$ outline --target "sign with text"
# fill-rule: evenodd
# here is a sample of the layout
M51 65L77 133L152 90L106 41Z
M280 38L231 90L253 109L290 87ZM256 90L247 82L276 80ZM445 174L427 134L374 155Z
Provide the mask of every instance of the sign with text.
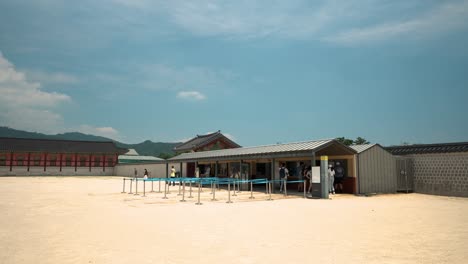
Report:
M316 167L312 167L312 183L320 183L320 166L314 166Z

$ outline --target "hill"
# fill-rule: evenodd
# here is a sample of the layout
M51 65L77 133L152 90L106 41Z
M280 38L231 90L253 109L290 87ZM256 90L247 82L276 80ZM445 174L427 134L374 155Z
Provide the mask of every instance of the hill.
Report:
M14 129L6 127L0 127L0 137L26 138L37 139L51 139L66 140L89 141L111 141L115 142L118 147L135 149L140 155L152 156L164 158L170 157L175 154L173 150L174 147L181 143L176 143L154 142L147 140L141 143L135 144L128 144L120 142L104 137L80 133L81 132L70 132L61 134L51 135L44 134L35 132L30 132L19 130Z

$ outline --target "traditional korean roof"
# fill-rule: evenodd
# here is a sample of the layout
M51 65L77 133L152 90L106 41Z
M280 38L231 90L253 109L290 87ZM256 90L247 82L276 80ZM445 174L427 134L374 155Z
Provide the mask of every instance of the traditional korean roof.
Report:
M62 140L40 139L11 138L10 138L0 137L0 151L15 152L46 152L69 153L103 153L122 154L128 151L127 149L119 148L111 141L84 141Z
M232 146L236 148L240 147L240 145L239 145L225 136L219 130L216 132L204 135L198 135L195 137L186 142L181 144L174 148L174 151L179 152L181 152L193 150L199 148L212 142L216 140L221 139L226 142L231 144Z
M159 158L152 156L145 156L139 155L139 153L134 149L129 149L129 151L123 155L119 155L118 157L119 163L142 163L160 161L164 161L164 159Z
M139 153L134 149L129 149L128 152L127 152L123 155L128 156L139 156Z
M459 142L455 143L450 143L428 144L417 144L413 145L395 146L385 147L386 150L390 152L394 155L422 154L433 153L449 153L464 152L468 152L468 142Z
M352 154L357 152L353 149L348 147L333 139L326 139L324 140L320 140L280 144L260 146L236 148L219 150L187 153L184 153L170 159L170 161L187 160L215 159L218 158L233 158L240 157L244 158L255 157L263 157L284 156L290 154L309 154L321 150L321 149L334 144L339 146L343 149Z

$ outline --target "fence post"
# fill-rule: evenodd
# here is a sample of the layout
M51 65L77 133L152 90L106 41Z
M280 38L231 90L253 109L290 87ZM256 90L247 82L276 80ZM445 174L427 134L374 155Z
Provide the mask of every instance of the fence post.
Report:
M253 183L251 180L250 184L251 182L250 186L251 184L250 188L251 186L251 197L250 195L249 199L253 199L256 197L253 197Z
M133 194L132 189L132 187L133 179L130 179L130 192L127 194Z
M198 203L197 201L196 205L202 205L201 201L200 203L200 199L201 185L201 181L199 181L198 188Z
M166 189L168 188L167 185L167 184L165 184L164 195L165 196L161 199L168 199L166 193L167 195ZM165 182L166 183L166 179Z

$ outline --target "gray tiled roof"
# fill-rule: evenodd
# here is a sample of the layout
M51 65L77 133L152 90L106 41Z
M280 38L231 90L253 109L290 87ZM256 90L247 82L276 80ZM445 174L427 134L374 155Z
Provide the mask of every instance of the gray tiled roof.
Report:
M148 156L132 155L119 155L118 157L119 161L122 160L126 160L143 161L163 161L163 159L152 156Z
M468 142L459 142L457 143L450 143L428 144L417 144L413 145L395 146L385 147L385 149L395 155L421 154L434 153L445 153L464 152L468 152Z
M325 145L334 141L333 139L328 139L324 140L321 140L281 144L261 146L227 149L211 151L196 152L188 153L184 153L168 160L195 160L199 159L220 158L224 158L240 156L257 155L265 155L277 153L300 152L314 151Z
M378 144L364 144L362 145L351 145L350 147L357 151L359 153L363 152L376 145Z
M193 138L186 142L179 145L174 148L175 151L185 151L194 149L206 144L207 144L214 140L219 138L223 138L226 141L237 147L241 147L239 145L226 137L219 131L216 132L204 135L198 135L194 138Z
M84 141L62 140L38 139L10 138L0 138L0 151L36 152L79 153L111 153L113 154L117 153L122 154L128 151L126 149L118 148L113 142L109 141L105 142L93 141Z

